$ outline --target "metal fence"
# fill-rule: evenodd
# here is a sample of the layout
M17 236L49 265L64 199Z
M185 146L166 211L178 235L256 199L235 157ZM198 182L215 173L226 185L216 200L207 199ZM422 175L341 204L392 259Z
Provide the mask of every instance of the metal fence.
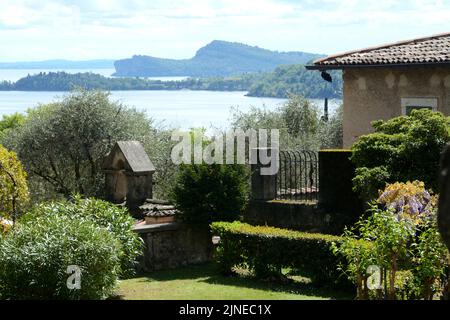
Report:
M280 166L276 181L277 187L277 200L308 201L314 201L318 200L318 182L319 178L318 163L318 156L317 152L309 151L280 151L280 158L279 156Z

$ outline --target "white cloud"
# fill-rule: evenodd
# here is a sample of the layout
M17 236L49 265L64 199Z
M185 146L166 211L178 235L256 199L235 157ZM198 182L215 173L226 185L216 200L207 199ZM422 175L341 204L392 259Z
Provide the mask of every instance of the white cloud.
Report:
M5 61L56 58L84 59L93 58L120 58L138 54L145 54L177 58L187 58L193 55L196 49L214 39L237 41L277 50L297 50L330 53L423 35L447 31L442 29L450 19L450 4L444 0L413 0L408 2L396 0L189 0L170 1L166 0L47 0L0 0L0 61Z

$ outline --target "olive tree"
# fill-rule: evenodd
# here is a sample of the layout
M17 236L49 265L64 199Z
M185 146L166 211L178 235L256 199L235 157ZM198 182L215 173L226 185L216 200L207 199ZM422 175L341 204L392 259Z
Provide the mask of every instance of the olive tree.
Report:
M342 106L332 115L328 121L322 120L319 112L316 106L306 99L300 96L291 95L288 101L276 109L272 111L265 108L258 108L252 107L249 111L245 113L237 109L232 109L232 127L236 129L248 130L249 129L278 129L280 132L280 147L283 149L297 149L318 150L322 148L342 148Z
M110 150L115 142L121 140L151 140L155 133L151 120L142 112L126 107L120 103L111 101L108 93L96 91L75 90L58 101L29 110L25 121L21 126L9 131L3 140L8 147L17 152L18 156L31 176L33 182L30 186L33 192L39 193L43 189L65 196L75 193L79 193L87 196L98 196L102 194L104 177L101 168L104 157Z

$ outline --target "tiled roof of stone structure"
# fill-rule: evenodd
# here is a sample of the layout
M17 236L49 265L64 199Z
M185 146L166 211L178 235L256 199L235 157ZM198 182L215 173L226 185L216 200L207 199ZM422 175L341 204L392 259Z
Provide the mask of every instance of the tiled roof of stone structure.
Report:
M156 217L173 216L176 214L176 210L174 206L168 203L161 201L157 201L152 199L148 199L146 203L143 205L139 207L142 211L145 216L152 217Z
M432 36L393 43L335 55L315 61L313 66L307 67L310 69L337 69L355 66L362 66L407 65L450 64L450 33L445 33Z
M103 166L104 169L111 167L114 159L114 157L118 150L118 148L125 158L126 161L131 170L136 173L150 172L154 172L155 168L144 149L142 145L139 141L118 141L110 153L105 159Z
M155 167L150 160L141 143L137 141L118 141L117 144L121 150L125 157L133 172L140 172L155 171Z

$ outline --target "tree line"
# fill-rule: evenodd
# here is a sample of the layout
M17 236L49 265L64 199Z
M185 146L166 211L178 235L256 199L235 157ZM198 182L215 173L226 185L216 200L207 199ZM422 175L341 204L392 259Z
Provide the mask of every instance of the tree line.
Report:
M79 88L90 90L103 90L107 91L124 90L192 90L225 91L248 91L248 96L264 97L288 98L291 94L300 95L309 98L341 98L342 78L341 74L337 72L333 73L333 83L328 83L321 78L320 73L306 70L303 65L289 65L276 68L273 72L244 74L239 76L231 77L191 78L175 81L165 81L135 77L111 78L89 72L72 74L64 72L43 72L33 75L29 75L14 82L6 81L0 82L0 91L69 91Z

